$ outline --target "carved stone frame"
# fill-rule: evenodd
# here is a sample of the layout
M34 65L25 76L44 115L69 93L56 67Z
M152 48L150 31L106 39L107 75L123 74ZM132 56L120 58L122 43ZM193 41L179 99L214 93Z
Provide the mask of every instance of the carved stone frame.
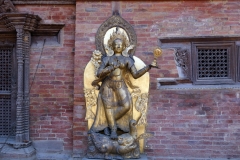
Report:
M115 14L112 16L104 22L102 24L99 28L96 34L95 39L96 49L100 51L105 57L106 53L106 52L104 48L104 37L107 31L112 28L115 27L119 27L125 30L128 36L130 44L137 46L137 37L133 27L125 20L118 14ZM131 53L132 55L132 57L135 52L135 47Z

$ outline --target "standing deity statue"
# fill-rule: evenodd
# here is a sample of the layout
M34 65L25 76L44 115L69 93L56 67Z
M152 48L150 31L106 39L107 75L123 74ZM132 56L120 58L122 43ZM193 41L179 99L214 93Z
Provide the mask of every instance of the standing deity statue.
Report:
M104 51L94 51L92 59L86 67L84 75L85 79L84 78L85 91L91 91L93 96L89 96L89 94L85 94L87 105L87 113L86 118L89 123L88 149L87 154L88 158L120 159L129 158L140 158L140 152L141 150L139 140L150 137L151 135L145 132L145 128L141 126L147 125L146 118L149 82L149 76L145 74L152 68L158 68L157 65L152 64L146 65L138 58L129 53L136 47L129 40L128 34L124 33L124 29L117 27L113 27L110 33L105 33L107 38L106 43L103 45L105 54L99 54ZM120 24L118 22L124 21L118 16L114 16L105 24L114 23ZM91 78L92 82L90 86L89 82ZM97 98L93 98L95 94ZM126 24L125 21L121 23ZM141 131L139 133L139 127Z
M102 81L98 97L98 103L97 114L93 124L91 130L95 132L98 131L105 130L105 133L108 133L110 128L110 135L111 139L117 139L118 137L116 132L118 128L125 132L129 132L129 122L132 118L132 110L133 106L132 99L127 86L124 80L124 74L129 73L136 79L143 75L151 69L152 65L146 66L140 70L137 70L134 64L134 59L130 56L129 56L127 51L133 49L133 45L130 45L127 39L123 33L117 30L116 32L112 33L108 42L109 47L111 54L108 54L109 56L104 57L100 66L97 72L98 79L93 82L94 85L97 81Z

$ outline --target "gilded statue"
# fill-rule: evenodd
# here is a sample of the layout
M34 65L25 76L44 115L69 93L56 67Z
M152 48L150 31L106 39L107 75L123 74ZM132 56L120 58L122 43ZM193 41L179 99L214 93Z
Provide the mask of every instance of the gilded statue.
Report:
M93 82L95 86L98 82L102 82L98 96L97 113L96 117L90 131L96 132L103 131L108 135L109 134L111 139L118 139L117 128L125 132L129 132L129 122L132 118L132 111L133 105L131 96L127 86L124 80L124 75L129 72L133 78L137 79L143 75L151 69L152 65L148 65L141 69L142 70L137 70L134 64L134 60L128 53L134 46L129 44L129 42L124 34L116 29L116 31L112 33L108 42L108 50L110 50L109 54L103 58L100 67L98 68L97 75L98 79Z
M85 118L88 122L88 141L87 158L98 159L121 159L140 158L140 154L144 152L144 140L152 135L146 132L148 103L150 76L148 71L152 68L158 68L157 59L161 54L162 52L160 48L156 48L154 51L154 59L152 63L147 65L140 59L134 55L137 42L137 36L132 26L119 15L113 15L100 26L95 37L96 49L93 53L91 59L87 65L84 72L84 91L86 106L86 116Z
M140 125L146 125L146 115L148 99L148 93L141 93L141 89L132 83L131 77L134 79L138 79L148 72L152 67L157 68L157 66L152 64L143 66L142 68L136 67L135 61L136 59L130 52L134 49L134 45L130 43L128 38L117 26L110 35L106 45L105 46L106 54L101 55L101 51L94 51L91 61L92 71L85 74L86 78L89 74L93 74L91 78L89 76L88 79L94 78L91 84L93 88L89 89L85 89L85 94L87 111L86 118L88 120L93 120L89 129L89 134L88 141L89 145L87 154L88 158L120 159L127 158L140 158L140 153L139 140L149 137L151 134L143 133L138 134L137 127ZM138 118L134 118L133 112L139 112ZM94 98L96 94L98 96Z

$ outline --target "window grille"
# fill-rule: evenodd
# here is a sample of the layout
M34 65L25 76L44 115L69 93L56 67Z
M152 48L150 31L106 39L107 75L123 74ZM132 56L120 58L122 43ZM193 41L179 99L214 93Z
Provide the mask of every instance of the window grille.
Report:
M195 84L231 84L236 83L236 64L235 43L233 42L212 42L206 43L202 42L204 43L193 43L192 45L192 49L193 53L192 58L193 70L192 68L193 82Z
M12 53L12 48L0 48L0 136L6 136L10 135L11 131L11 124L12 120L11 111L11 89L12 69Z
M198 77L199 79L204 78L213 78L228 77L229 73L228 68L229 68L228 57L228 49L198 49L197 53L198 55Z
M9 95L0 95L0 107L1 105L0 110L0 136L6 136L10 135L11 129L11 96Z
M7 48L2 49L4 48L0 49L0 78L1 76L0 83L0 91L11 91L11 78L12 62L12 50L13 49Z

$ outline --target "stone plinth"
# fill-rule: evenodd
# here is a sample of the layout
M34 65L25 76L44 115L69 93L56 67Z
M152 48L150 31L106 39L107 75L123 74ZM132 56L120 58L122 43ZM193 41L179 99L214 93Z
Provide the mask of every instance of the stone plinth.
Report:
M36 158L36 153L35 149L31 146L24 148L16 149L11 146L7 144L5 144L2 149L0 155L0 159L9 160L17 159L18 160L35 160Z

